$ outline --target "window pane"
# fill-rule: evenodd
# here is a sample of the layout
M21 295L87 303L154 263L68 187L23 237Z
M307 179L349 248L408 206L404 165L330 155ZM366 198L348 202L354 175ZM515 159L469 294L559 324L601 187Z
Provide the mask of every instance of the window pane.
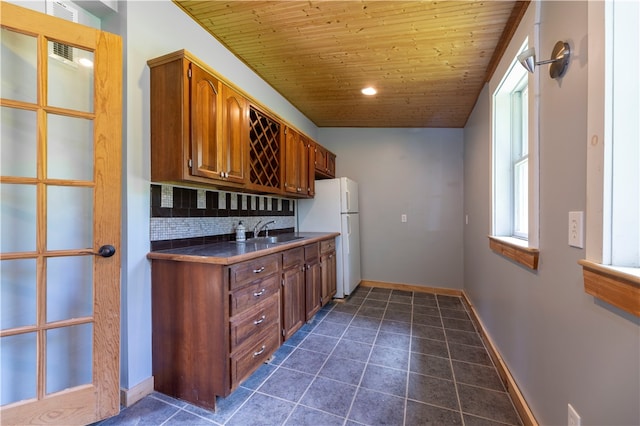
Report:
M16 100L33 103L37 103L37 43L35 37L29 36L15 32L2 27L0 35L1 44L0 73L2 79L2 83L0 96L6 99Z
M513 232L516 237L526 238L528 234L528 160L526 157L525 159L515 164L514 169L514 216L513 220L514 226Z
M1 310L0 317L0 329L6 329L36 324L36 259L18 259L16 260L4 260L0 261L0 306Z
M30 177L36 177L37 154L36 115L35 111L30 111L7 107L2 107L0 111L0 169L3 176Z
M0 243L0 252L5 253L12 252L35 251L36 247L36 187L32 185L8 184L0 184L0 198L1 202L0 213L1 232Z
M47 321L50 322L67 319L90 316L92 315L93 301L93 256L75 256L71 257L59 257L47 259Z
M611 247L611 261L614 266L640 267L640 119L640 85L638 77L640 73L640 59L638 53L640 49L640 28L638 24L640 16L640 5L636 2L613 2L613 62L611 79L612 95L612 168L612 176Z
M84 384L92 383L92 323L48 330L46 334L46 390L47 394Z
M49 41L48 72L48 105L88 112L93 112L93 86L94 82L93 67L93 52L73 47L57 42ZM91 61L91 66L82 65L81 58Z
M1 368L0 373L1 379L0 405L6 404L36 397L36 374L37 370L36 365L36 333L28 333L4 337L0 338L0 346L2 350L0 353L0 360Z
M520 144L522 156L523 157L528 155L528 130L528 109L528 87L525 86L521 93L521 125Z
M48 186L47 191L47 250L76 249L93 248L93 189L84 187Z
M50 114L47 121L47 130L48 134L47 141L47 178L93 181L93 122L89 120Z

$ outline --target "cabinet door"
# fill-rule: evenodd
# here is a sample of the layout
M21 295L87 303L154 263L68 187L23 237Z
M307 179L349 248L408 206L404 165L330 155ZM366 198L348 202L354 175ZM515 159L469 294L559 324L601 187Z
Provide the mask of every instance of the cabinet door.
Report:
M190 101L191 133L191 171L193 175L216 179L221 178L220 159L222 155L221 144L219 143L220 135L218 111L220 107L219 102L220 83L207 72L191 62L190 67L190 88L191 96Z
M285 341L287 339L304 324L305 318L304 278L304 273L302 265L297 265L287 269L283 272L282 293L282 316L283 338Z
M336 293L337 289L336 276L336 255L334 250L322 255L321 261L322 303L323 306L329 302Z
M223 101L222 118L221 165L220 170L226 180L240 183L244 183L246 179L246 171L248 167L247 157L248 147L248 102L244 97L226 85L222 85L222 97Z
M336 156L332 153L331 152L327 152L326 163L327 173L331 178L335 178L336 168Z
M300 189L300 194L305 196L309 195L309 141L306 136L300 135L299 141L298 162L299 163L298 170L298 182Z
M285 167L284 186L285 192L296 194L299 194L302 190L300 183L300 152L301 148L300 135L294 130L288 127L285 131Z
M314 243L304 246L305 272L305 317L307 321L310 320L321 307L321 274L319 250L321 244L317 243Z
M306 320L308 321L318 312L322 305L321 295L322 275L320 264L318 260L315 261L306 265L305 276L305 282L306 290L305 294L306 302Z
M316 151L316 143L310 139L307 146L308 156L307 170L308 182L308 191L307 195L312 198L315 196L315 173Z

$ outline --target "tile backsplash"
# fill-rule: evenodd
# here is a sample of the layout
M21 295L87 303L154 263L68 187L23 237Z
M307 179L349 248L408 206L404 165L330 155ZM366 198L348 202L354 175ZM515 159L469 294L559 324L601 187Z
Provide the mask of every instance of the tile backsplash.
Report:
M234 240L237 223L242 220L247 230L248 236L252 236L253 228L260 220L264 223L272 220L276 222L268 227L273 233L294 231L295 227L295 200L259 195L178 187L170 185L151 184L150 240L152 250L157 250Z

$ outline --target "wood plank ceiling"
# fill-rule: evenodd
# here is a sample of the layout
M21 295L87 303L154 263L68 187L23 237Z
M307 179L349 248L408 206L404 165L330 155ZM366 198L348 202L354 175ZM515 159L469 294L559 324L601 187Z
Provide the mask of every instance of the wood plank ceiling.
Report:
M529 1L336 1L332 0L316 1L201 1L173 0L190 16L287 99L319 127L463 127L484 84L489 78L528 5ZM369 98L359 92L366 86L374 86L379 92Z

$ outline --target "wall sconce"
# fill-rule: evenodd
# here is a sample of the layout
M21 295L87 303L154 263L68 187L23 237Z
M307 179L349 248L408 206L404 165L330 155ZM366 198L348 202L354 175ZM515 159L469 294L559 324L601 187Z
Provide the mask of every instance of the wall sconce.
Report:
M521 64L528 72L533 73L536 65L551 64L549 71L551 78L555 79L563 76L568 66L570 55L570 48L569 44L558 40L554 47L551 55L551 59L538 62L535 61L535 48L530 48L524 51L516 57Z

